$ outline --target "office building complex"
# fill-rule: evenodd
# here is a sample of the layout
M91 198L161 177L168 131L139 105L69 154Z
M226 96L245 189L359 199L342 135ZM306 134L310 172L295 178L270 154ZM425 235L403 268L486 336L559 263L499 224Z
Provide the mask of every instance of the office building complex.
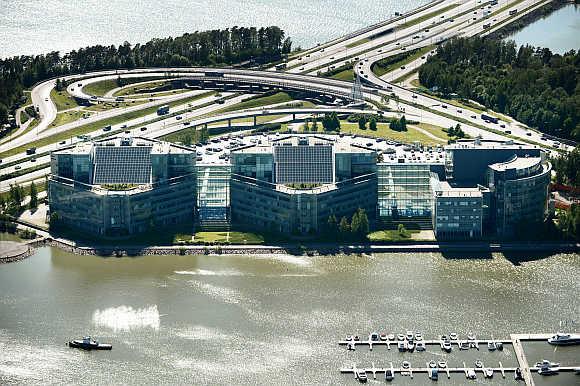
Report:
M195 178L195 153L187 148L144 138L125 138L119 137L96 142L85 142L78 145L53 152L51 156L51 174L48 185L48 192L51 218L67 226L97 235L120 236L142 232L155 227L172 225L192 220L194 215L196 191Z
M499 141L467 140L445 146L425 148L418 145L405 145L386 140L342 135L312 134L262 134L249 136L231 135L198 146L195 152L189 148L141 138L120 138L83 144L53 152L49 188L50 211L64 222L96 234L119 235L141 232L157 225L162 226L194 220L200 229L224 229L236 226L270 232L299 235L315 234L325 230L330 216L349 218L360 208L365 210L371 225L393 226L406 221L433 229L436 237L443 240L477 239L487 235L512 236L520 224L538 223L544 220L551 167L540 149L526 144Z

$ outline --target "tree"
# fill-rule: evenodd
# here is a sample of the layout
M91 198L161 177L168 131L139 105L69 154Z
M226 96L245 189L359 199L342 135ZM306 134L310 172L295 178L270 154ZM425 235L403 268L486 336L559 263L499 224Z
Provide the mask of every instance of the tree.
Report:
M358 119L358 128L361 130L365 130L366 128L366 119L362 114Z
M376 131L377 129L377 125L376 118L372 116L369 122L369 129L373 131Z
M317 132L318 130L318 121L316 117L314 118L313 118L312 122L312 126L311 128L313 132Z
M204 125L201 130L200 133L200 142L202 142L203 143L208 141L209 139L209 135L207 125Z
M370 230L370 226L369 222L368 217L365 210L361 208L358 209L359 215L359 235L364 236L368 234Z
M351 220L351 224L350 228L352 233L356 235L358 235L360 228L360 223L359 212L357 209L353 215Z
M339 224L339 232L344 235L350 232L350 225L348 220L346 216L343 216Z
M30 210L34 210L38 208L38 195L36 186L34 182L32 182L30 186L30 197L29 208Z
M327 227L328 231L330 234L334 234L336 233L338 229L338 225L336 217L334 214L331 214L328 218L327 223Z
M400 127L400 131L407 131L407 124L406 119L404 114L400 119L399 124Z
M408 234L406 229L404 225L402 224L398 224L398 232L401 237L408 237Z
M189 131L185 133L185 134L182 138L182 143L187 146L191 146L192 142L192 136L190 132Z

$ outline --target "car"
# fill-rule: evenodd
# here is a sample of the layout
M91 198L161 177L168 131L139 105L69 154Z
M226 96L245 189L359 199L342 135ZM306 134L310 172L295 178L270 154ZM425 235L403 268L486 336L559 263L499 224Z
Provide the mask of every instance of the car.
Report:
M190 121L187 121L183 122L183 126L184 124L186 126L191 124L191 122Z
M506 127L505 124L500 124L501 129L502 128L505 128Z
M419 39L420 38L419 35L416 35L412 38L415 39Z
M147 129L147 127L142 127L141 126L140 131L146 131Z
M444 108L447 109L447 105L440 105Z
M303 71L304 69L304 67L300 67L300 69L298 70Z
M22 166L19 165L15 166L14 170L15 168L15 170L19 170L22 168L20 167Z
M61 145L65 145L66 143L66 141L62 141L58 143Z
M368 74L364 74L364 77L367 78L368 78Z
M421 59L425 59L425 56L421 56Z
M507 134L511 134L512 133L511 130L506 130L505 133Z
M382 51L382 49L379 49L378 52L381 53Z
M414 94L413 93L412 98L416 99L418 97L416 96L418 95Z
M456 111L461 114L463 112L461 111L463 110L459 109Z
M306 57L309 58L310 56L310 54L307 54Z
M472 120L473 119L477 119L477 116L475 115L471 115Z
M127 124L124 124L120 127L123 129L127 128Z
M473 20L477 20L476 16L475 18L474 16Z
M125 134L130 134L130 132L131 131L127 130L126 129Z
M33 158L29 161L32 162L36 162L36 158Z
M181 120L182 118L182 116L176 116L176 120Z
M425 31L427 34L430 30L429 29L425 29Z
M329 60L333 60L336 58L333 56L329 58L331 59Z
M401 47L401 50L406 50L406 47L402 46L404 47Z
M526 132L527 137L528 136L532 136L532 133L530 132Z
M405 66L401 66L400 69L403 70L406 68Z
M48 102L48 98L45 98L45 101Z

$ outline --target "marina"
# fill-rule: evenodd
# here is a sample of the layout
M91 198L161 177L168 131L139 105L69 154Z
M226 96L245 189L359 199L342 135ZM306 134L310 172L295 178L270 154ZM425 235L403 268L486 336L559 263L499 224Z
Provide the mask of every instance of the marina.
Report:
M421 364L414 368L408 359L403 361L398 367L389 362L389 367L377 367L373 361L371 367L345 366L340 368L340 372L344 374L352 374L361 382L366 382L368 373L375 379L379 376L383 376L386 381L393 381L396 375L413 378L415 374L425 374L430 379L436 382L440 373L446 375L447 379L451 379L451 374L463 374L466 379L475 380L479 376L486 378L493 378L495 373L503 379L510 376L515 380L522 380L527 385L536 385L532 373L540 375L556 375L563 371L580 375L580 364L571 366L562 366L558 363L551 362L545 359L530 366L523 348L523 343L530 342L544 342L551 345L578 345L578 335L561 333L551 334L544 333L534 334L510 334L510 339L498 339L490 338L479 339L470 332L464 340L455 333L447 335L442 335L437 339L423 339L422 333L414 333L408 330L405 334L390 334L374 332L368 335L368 339L362 339L357 335L350 335L337 343L341 346L345 346L350 351L355 351L357 346L368 346L370 352L374 346L385 347L390 350L392 345L401 352L413 352L416 345L427 346L440 346L442 350L448 353L454 348L461 350L474 349L478 350L486 348L491 353L497 351L503 351L503 346L508 344L512 347L517 359L518 366L504 366L501 361L484 363L480 358L474 361L473 366L469 366L466 361L462 361L462 366L451 366L444 360L425 362L425 367Z

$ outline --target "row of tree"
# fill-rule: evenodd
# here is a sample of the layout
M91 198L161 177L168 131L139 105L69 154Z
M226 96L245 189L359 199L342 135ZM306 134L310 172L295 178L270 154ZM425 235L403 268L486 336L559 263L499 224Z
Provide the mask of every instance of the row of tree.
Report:
M10 189L6 198L0 194L0 212L12 215L19 215L23 208L22 203L26 196L25 189L17 184L14 185L10 185ZM28 204L28 209L34 210L38 208L38 191L34 182L32 182L29 189L28 194L30 196L30 200Z
M572 50L562 55L553 53L547 48L536 48L526 45L518 48L513 41L504 41L476 37L472 38L456 38L438 47L437 55L431 56L419 71L419 79L422 84L446 96L457 94L463 98L474 100L489 108L510 115L518 120L547 133L566 138L580 139L580 52Z
M285 32L276 25L262 28L248 27L234 27L230 29L203 31L198 31L173 38L153 39L144 44L137 44L133 46L127 42L117 47L113 45L109 46L97 45L79 49L62 55L58 52L32 56L19 56L0 60L0 123L7 121L8 111L21 101L23 89L31 87L35 83L49 78L107 69L129 69L142 67L192 66L226 65L251 61L258 63L277 61L284 55L291 52L292 42L290 38L285 37Z
M365 210L360 207L353 215L350 220L344 215L339 222L334 214L330 215L327 222L327 233L332 237L339 236L349 238L353 237L364 240L369 232L370 226L367 214Z
M580 188L580 147L576 147L573 151L559 156L552 159L553 168L556 172L556 182L562 184L569 185L576 188Z
M390 122L389 127L392 130L400 132L406 132L407 130L407 122L405 116L403 115L399 120L395 119Z

